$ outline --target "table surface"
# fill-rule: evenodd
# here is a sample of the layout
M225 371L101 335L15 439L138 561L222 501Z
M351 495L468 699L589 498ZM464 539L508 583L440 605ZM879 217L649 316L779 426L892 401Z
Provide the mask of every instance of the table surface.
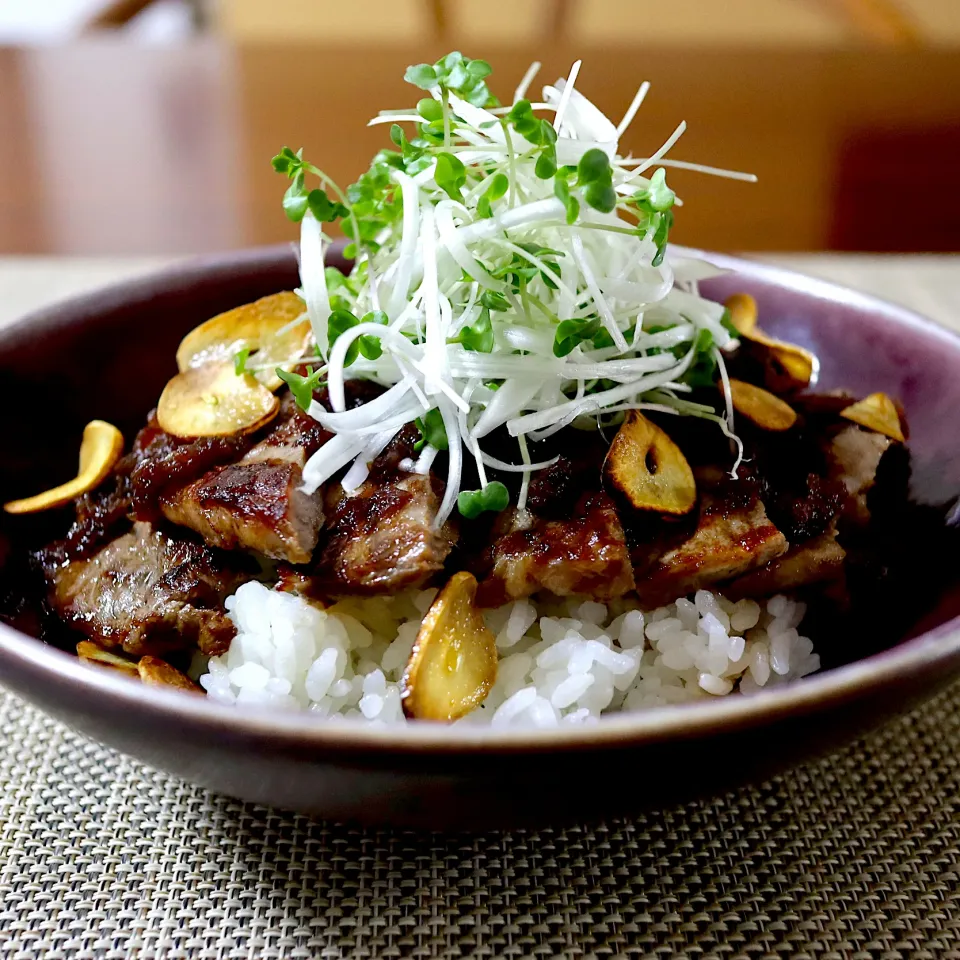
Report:
M10 695L0 693L0 959L109 960L132 957L261 960L357 957L630 957L675 955L731 958L960 957L960 685L933 702L827 759L726 795L609 823L453 836L348 828L234 802L152 770L83 738ZM778 261L903 302L960 329L960 259L802 257ZM83 261L0 258L0 323L32 306L154 267L157 261ZM618 770L602 789L617 789Z

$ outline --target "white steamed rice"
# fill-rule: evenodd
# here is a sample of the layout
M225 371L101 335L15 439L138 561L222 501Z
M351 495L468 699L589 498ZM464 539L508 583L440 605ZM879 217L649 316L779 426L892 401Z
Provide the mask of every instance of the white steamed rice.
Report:
M811 641L798 633L805 605L780 595L761 603L748 599L734 603L703 589L694 596L645 613L629 602L601 603L579 599L544 601L520 600L487 613L487 622L496 635L500 659L497 680L484 705L457 723L504 727L594 723L604 713L662 706L740 692L746 694L815 672L820 666ZM309 710L325 718L363 718L373 723L403 723L399 683L422 617L437 591L410 592L394 598L348 599L323 611L298 596L252 582L244 584L225 603L238 632L225 656L211 658L199 682L213 699L237 705Z

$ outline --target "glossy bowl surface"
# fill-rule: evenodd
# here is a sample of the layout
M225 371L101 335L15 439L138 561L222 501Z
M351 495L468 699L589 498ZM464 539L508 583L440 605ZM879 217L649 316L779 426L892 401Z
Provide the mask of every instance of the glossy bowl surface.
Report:
M153 765L233 796L331 818L432 828L469 828L551 822L611 815L720 790L763 777L843 743L932 695L960 674L960 595L954 587L901 644L766 694L612 717L588 729L496 732L419 724L383 730L350 723L325 725L306 714L243 712L196 697L141 686L0 625L0 678L6 686L88 735ZM0 406L5 420L0 495L5 500L36 488L30 478L71 476L82 426L93 417L112 420L131 437L174 369L175 349L184 332L221 310L297 284L296 263L290 247L275 247L198 260L40 311L0 330ZM910 419L916 497L934 503L946 502L960 491L960 339L910 312L823 282L735 258L702 254L733 273L703 284L704 292L719 299L743 289L756 295L764 329L812 349L822 358L821 387L886 392L901 397ZM0 529L0 586L19 531L7 517ZM924 558L924 562L958 565L955 557Z

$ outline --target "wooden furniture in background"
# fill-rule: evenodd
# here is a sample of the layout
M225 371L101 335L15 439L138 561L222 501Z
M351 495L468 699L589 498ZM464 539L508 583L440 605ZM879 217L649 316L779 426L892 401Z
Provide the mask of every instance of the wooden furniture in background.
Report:
M854 33L865 39L876 43L898 45L922 45L925 40L923 32L908 10L896 0L806 0L810 2L818 3L837 17L838 21L846 23Z
M82 32L88 34L103 30L116 30L128 27L134 19L154 5L158 0L104 0L104 6L83 25ZM209 25L210 0L180 0L190 11L193 28L200 31Z
M846 45L933 45L960 42L960 0L669 0L502 0L367 0L362 8L320 0L218 0L219 25L228 37L245 40L359 40L401 43L415 37L442 36L473 45L493 41L508 44L555 41L616 43L619 47L641 44L831 46Z
M110 39L54 49L0 50L0 252L120 254L185 253L296 239L297 232L279 207L284 184L270 168L269 158L283 145L300 148L342 184L353 181L388 139L385 127L368 128L365 121L381 108L410 105L418 94L401 80L407 64L440 56L451 42L437 39L401 44L222 44L211 39L180 47L138 47ZM960 250L960 214L954 177L960 124L960 59L951 48L804 49L619 47L603 44L504 45L490 42L483 48L494 67L493 86L507 97L533 57L544 59L542 82L564 75L575 57L585 62L577 85L613 117L619 117L643 78L654 85L623 145L638 155L649 155L684 118L689 128L671 156L757 173L756 186L672 169L669 180L684 199L674 235L678 242L730 250L898 249L904 251Z
M112 29L124 26L153 3L155 0L111 0L101 10L86 23L85 28L87 32L102 29Z

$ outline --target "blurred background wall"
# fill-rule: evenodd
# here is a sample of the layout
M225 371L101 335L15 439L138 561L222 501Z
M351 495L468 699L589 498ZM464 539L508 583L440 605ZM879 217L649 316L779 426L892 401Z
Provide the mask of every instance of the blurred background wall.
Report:
M532 58L544 60L541 82L566 74L573 59L585 60L577 85L616 120L645 78L654 86L623 144L639 156L655 151L682 118L689 128L670 156L758 174L756 186L672 170L670 180L685 200L674 235L681 243L736 250L960 251L960 0L450 0L0 0L0 250L27 252L194 252L293 238L278 203L283 188L268 162L281 145L304 146L311 158L344 184L355 178L386 139L385 129L365 126L378 109L408 105L418 95L401 80L406 64L435 58L453 47L491 61L493 88L506 100Z

